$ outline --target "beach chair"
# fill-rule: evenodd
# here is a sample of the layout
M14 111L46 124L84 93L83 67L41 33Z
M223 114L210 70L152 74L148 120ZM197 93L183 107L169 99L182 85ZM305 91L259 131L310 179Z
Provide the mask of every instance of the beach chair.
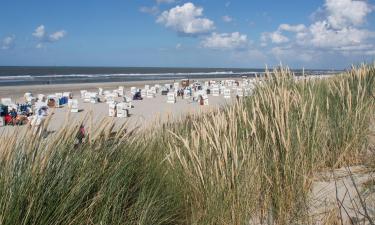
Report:
M119 86L118 90L118 94L121 98L122 97L124 96L125 90L123 86Z
M115 103L111 103L110 105L109 103L109 110L108 114L109 112L108 116L111 117L115 117L116 115L116 104Z
M191 89L185 89L184 92L184 99L190 99L192 95L192 93Z
M180 83L176 82L174 84L174 89L177 90L179 89L179 84Z
M219 87L216 86L212 88L212 96L216 97L220 96L220 91Z
M38 94L37 99L38 102L45 102L46 100L46 96L43 94Z
M202 95L204 106L208 106L209 104L208 96L209 95L205 94L203 95Z
M124 96L124 101L127 105L130 110L132 107L132 99L130 97L126 96Z
M81 99L84 99L86 95L87 91L88 90L82 90L80 91L81 95Z
M167 103L174 104L176 103L176 95L173 93L171 92L167 94Z
M67 97L69 99L73 99L73 95L72 92L63 92L63 97Z
M102 96L103 94L103 88L98 88L98 95Z
M237 88L237 96L242 97L244 96L244 89L242 88Z
M141 92L141 97L144 98L147 96L147 90L150 90L148 89L142 89Z
M223 91L224 95L224 98L228 99L231 98L231 89L228 88L224 89L224 93Z
M71 110L69 111L73 113L77 113L79 112L78 105L78 100L76 99L69 99L68 102L68 108Z
M50 108L58 108L60 107L60 103L59 98L55 95L50 95L48 96L47 97L47 106Z
M149 90L150 89L150 85L145 85L145 90Z
M131 91L132 96L134 96L136 94L137 90L137 88L135 87L131 87L130 91Z
M1 104L8 106L13 104L11 98L1 98Z
M124 118L128 117L128 108L126 103L118 103L116 106L116 116L119 118Z
M155 98L155 90L150 89L149 90L148 89L146 93L147 97L148 98Z
M61 92L57 93L55 93L55 95L58 99L59 98L63 97L63 93Z
M85 96L83 98L84 103L89 103L91 98L91 93L89 92L85 92Z
M115 102L115 100L116 96L112 93L111 94L107 94L105 97L106 101L107 104L111 104Z
M245 97L250 96L251 96L253 91L253 89L248 87L244 89L244 96L247 96Z

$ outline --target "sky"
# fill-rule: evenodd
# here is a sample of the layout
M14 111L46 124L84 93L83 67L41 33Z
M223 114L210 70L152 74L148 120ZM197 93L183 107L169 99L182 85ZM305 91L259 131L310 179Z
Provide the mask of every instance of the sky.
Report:
M271 67L281 64L296 68L323 69L343 69L362 62L372 63L375 58L375 0L205 0L87 0L83 1L71 0L58 1L54 0L35 0L31 1L11 0L0 0L0 66L110 66L195 67L225 67L258 68Z

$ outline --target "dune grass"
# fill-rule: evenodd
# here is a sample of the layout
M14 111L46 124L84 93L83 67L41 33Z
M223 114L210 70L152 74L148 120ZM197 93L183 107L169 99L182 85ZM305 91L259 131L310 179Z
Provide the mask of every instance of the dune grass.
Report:
M147 130L135 131L126 130L126 126L114 132L112 122L104 121L101 126L89 128L90 134L85 143L77 148L74 143L78 124L68 124L56 134L52 134L45 138L31 130L19 129L13 135L1 138L0 153L0 224L309 224L308 197L314 173L343 166L360 164L366 151L370 120L374 117L375 101L374 97L375 69L374 65L363 65L344 74L325 79L314 79L296 80L292 72L284 68L268 71L257 85L253 96L243 99L228 106L203 115L191 115L182 120Z

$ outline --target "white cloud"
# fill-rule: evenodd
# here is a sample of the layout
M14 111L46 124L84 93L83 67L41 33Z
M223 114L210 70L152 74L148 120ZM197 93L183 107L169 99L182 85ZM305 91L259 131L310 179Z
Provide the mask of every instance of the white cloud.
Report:
M366 1L350 0L326 0L325 7L328 15L327 19L329 24L335 29L341 29L347 26L357 26L362 25L365 21L366 16L372 11L371 7Z
M65 37L66 35L66 31L62 30L55 32L49 35L49 40L52 42L54 42L59 40Z
M41 48L45 46L44 43L51 43L56 42L60 40L66 36L67 32L64 30L55 31L55 32L49 34L47 33L44 25L39 25L32 34L38 41L36 48Z
M203 8L195 6L194 4L189 2L181 6L177 6L173 8L168 11L164 11L157 19L157 23L164 24L168 28L172 29L180 33L188 35L195 35L200 34L207 33L211 31L215 28L214 22L208 19L203 17Z
M201 43L202 46L206 48L222 50L244 49L248 47L249 41L247 37L247 35L240 34L239 32L236 32L232 33L224 33L220 34L216 33L211 34L211 36L205 38Z
M7 36L2 39L1 42L1 48L2 50L6 50L10 49L14 47L15 37L14 35L10 35L12 36Z
M374 40L375 36L375 32L362 27L366 20L366 16L372 11L372 7L366 1L348 0L325 0L324 7L318 10L321 16L314 22L308 26L301 24L295 25L285 24L281 24L275 32L271 33L264 33L261 37L262 45L266 46L268 41L279 46L273 48L272 53L276 56L285 56L285 52L291 52L291 49L287 49L282 45L288 42L300 56L306 51L315 52L319 51L324 52L335 52L341 54L347 55L351 53L356 54L368 54L367 52L375 49ZM288 38L284 36L284 32L291 32L294 34ZM306 56L305 59L310 58Z
M294 25L286 24L282 24L279 26L279 30L282 31L297 32L301 32L305 30L306 30L306 26L302 24Z
M32 33L33 36L37 38L44 38L46 32L45 31L45 26L43 25L38 26L35 30L34 33Z
M288 63L292 61L300 62L305 63L310 62L317 58L319 56L319 52L315 51L311 49L296 49L295 46L291 45L287 45L285 46L278 46L274 47L270 50L270 54L276 58L279 62L284 62Z
M226 15L222 17L222 20L225 22L229 23L233 21L233 18L227 15Z
M182 44L180 43L179 43L176 45L176 49L179 50L182 48Z
M339 30L331 29L330 24L326 21L318 21L310 26L309 35L305 36L309 39L306 42L311 44L316 47L325 48L330 48L337 49L341 47L346 47L350 46L352 47L356 46L360 46L365 43L367 39L374 35L374 33L370 31L362 29L358 29L353 27L345 27Z
M268 41L270 41L275 44L278 44L285 43L289 42L289 38L283 35L282 34L280 31L274 31L276 32L268 33L263 33L261 37L262 45L262 46L266 46Z
M269 42L269 41L274 44L280 44L287 43L291 40L288 37L283 34L283 31L291 32L296 33L302 32L306 30L307 29L305 25L301 24L295 25L285 24L281 24L276 31L268 33L266 32L261 35L261 46L263 47L267 46L267 42Z

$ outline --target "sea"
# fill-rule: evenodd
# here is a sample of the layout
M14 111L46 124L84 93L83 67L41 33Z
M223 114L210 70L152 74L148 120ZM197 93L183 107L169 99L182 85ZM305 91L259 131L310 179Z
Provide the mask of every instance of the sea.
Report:
M61 84L78 83L116 82L138 81L155 80L169 80L192 79L203 79L231 77L233 78L244 77L252 77L264 75L264 69L238 68L177 68L155 67L46 67L0 66L0 86L35 85ZM303 73L310 75L337 73L339 71L325 70L294 70L296 75L300 75Z

